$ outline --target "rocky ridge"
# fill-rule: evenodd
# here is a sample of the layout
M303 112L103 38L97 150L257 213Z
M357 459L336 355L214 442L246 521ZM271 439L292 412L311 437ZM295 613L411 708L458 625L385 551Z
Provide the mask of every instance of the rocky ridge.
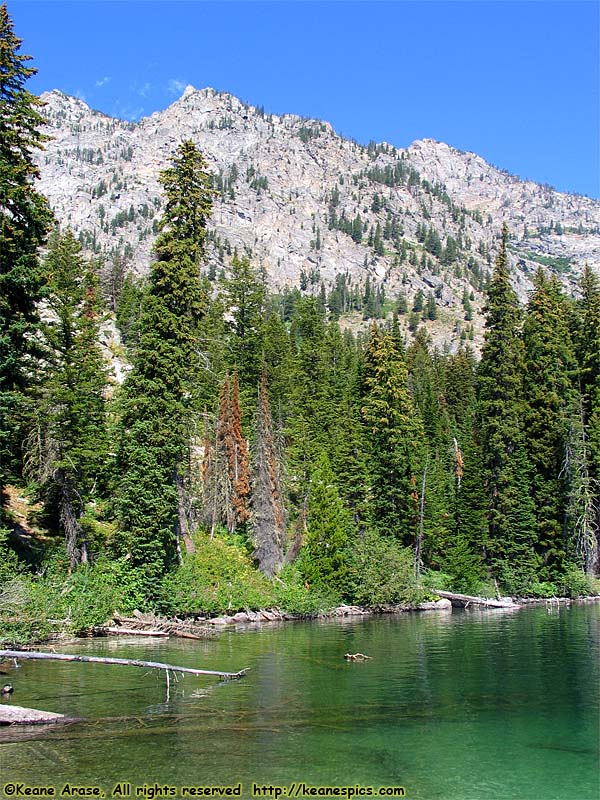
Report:
M55 91L43 95L51 140L38 158L41 173L40 190L48 197L60 223L72 227L88 251L110 258L110 252L126 256L132 270L142 275L148 268L162 201L158 176L182 139L191 138L205 154L216 188L210 255L213 272L226 268L236 249L264 269L274 289L300 284L307 291L329 290L343 273L349 285L364 287L366 280L383 287L389 301L406 294L409 309L417 290L434 294L439 313L427 326L437 344L454 342L471 324L476 341L481 333L482 290L494 257L502 223L506 221L511 231L511 256L515 288L524 300L539 264L556 271L567 288L572 289L585 262L600 272L600 202L516 178L486 163L482 158L431 140L416 141L404 151L384 143L365 146L339 136L328 123L287 114L279 117L245 104L229 94L187 87L181 98L166 109L132 124L90 109L84 102ZM465 321L464 292L472 293L473 321Z

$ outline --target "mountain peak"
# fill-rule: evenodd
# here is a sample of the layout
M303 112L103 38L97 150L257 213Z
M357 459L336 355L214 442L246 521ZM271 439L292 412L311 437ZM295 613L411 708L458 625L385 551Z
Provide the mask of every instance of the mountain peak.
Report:
M354 292L363 292L367 277L383 287L387 298L413 298L419 290L434 297L440 313L426 325L439 346L467 332L463 299L466 290L473 294L474 339L481 335L482 290L493 261L503 220L511 228L510 256L517 293L524 300L540 263L556 271L565 285L572 288L584 263L600 269L600 202L567 195L505 174L478 156L426 138L401 151L384 143L363 146L337 135L328 123L289 114L274 116L225 92L188 85L173 105L131 124L92 111L84 102L56 91L45 95L52 138L38 162L41 175L40 189L49 199L59 221L72 227L88 250L111 259L111 252L120 252L135 272L144 273L151 262L155 225L163 200L158 177L183 139L192 139L206 157L216 190L211 228L211 268L228 270L233 252L243 252L264 269L274 287L302 284L308 292L335 287L339 275L347 275Z

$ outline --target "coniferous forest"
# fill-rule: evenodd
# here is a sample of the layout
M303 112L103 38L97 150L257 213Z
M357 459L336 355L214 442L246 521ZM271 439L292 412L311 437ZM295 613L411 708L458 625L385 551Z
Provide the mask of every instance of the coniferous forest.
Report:
M44 146L42 103L25 88L32 70L4 5L0 9L0 486L2 501L0 551L0 639L21 642L103 623L115 610L152 609L168 615L276 607L307 615L343 602L380 607L397 603L416 604L443 589L477 595L570 596L598 592L600 513L600 279L585 267L576 297L566 296L556 276L539 268L527 306L521 306L511 284L507 249L511 230L498 231L497 257L487 290L485 339L480 355L464 344L454 353L433 348L423 327L406 342L394 314L373 322L366 332L342 326L334 296L293 289L274 295L260 268L235 251L218 277L208 273L207 252L214 187L202 154L190 140L180 143L160 178L165 200L147 279L114 275L117 265L86 257L72 231L58 227L44 198L37 191L33 154ZM120 381L100 342L101 327L114 319L121 335L124 380Z

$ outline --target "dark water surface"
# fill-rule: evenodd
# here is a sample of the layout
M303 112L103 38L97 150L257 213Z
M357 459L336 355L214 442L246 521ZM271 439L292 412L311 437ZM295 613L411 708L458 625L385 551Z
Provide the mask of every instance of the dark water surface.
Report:
M233 671L250 666L249 676L237 682L217 683L206 677L187 676L172 684L167 702L164 673L130 667L52 662L25 662L7 678L15 687L11 703L87 718L70 726L0 729L0 793L9 780L56 787L58 796L65 781L102 787L108 798L116 782L131 782L133 798L138 785L243 785L243 797L252 797L252 783L285 784L300 780L315 786L404 786L407 798L422 800L599 800L600 604L588 604L550 610L540 607L508 613L502 611L405 614L366 619L286 624L241 632L227 631L209 643L186 640L96 639L59 650L162 661L180 665ZM363 652L373 657L364 663L346 663L345 652Z

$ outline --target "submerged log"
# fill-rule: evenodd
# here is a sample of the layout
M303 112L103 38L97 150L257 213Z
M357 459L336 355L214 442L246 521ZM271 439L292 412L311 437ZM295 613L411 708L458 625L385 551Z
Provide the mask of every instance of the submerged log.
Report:
M57 660L69 662L75 662L96 663L131 666L160 669L170 672L188 673L198 675L209 675L227 679L235 679L243 677L248 671L248 667L234 673L184 667L158 662L94 656L88 656L76 654L68 654L37 652L13 650L0 650L0 658L46 660Z
M488 598L484 598L445 591L435 590L436 594L443 598L447 598L451 601L453 606L463 607L467 608L471 605L478 605L493 608L511 608L516 609L521 607L509 597L496 600Z
M44 711L6 704L0 704L0 725L27 724L54 723L52 722L65 721L69 719L63 714Z
M372 657L369 656L362 653L358 653L352 654L346 653L344 656L345 659L349 661L357 661L372 660Z

